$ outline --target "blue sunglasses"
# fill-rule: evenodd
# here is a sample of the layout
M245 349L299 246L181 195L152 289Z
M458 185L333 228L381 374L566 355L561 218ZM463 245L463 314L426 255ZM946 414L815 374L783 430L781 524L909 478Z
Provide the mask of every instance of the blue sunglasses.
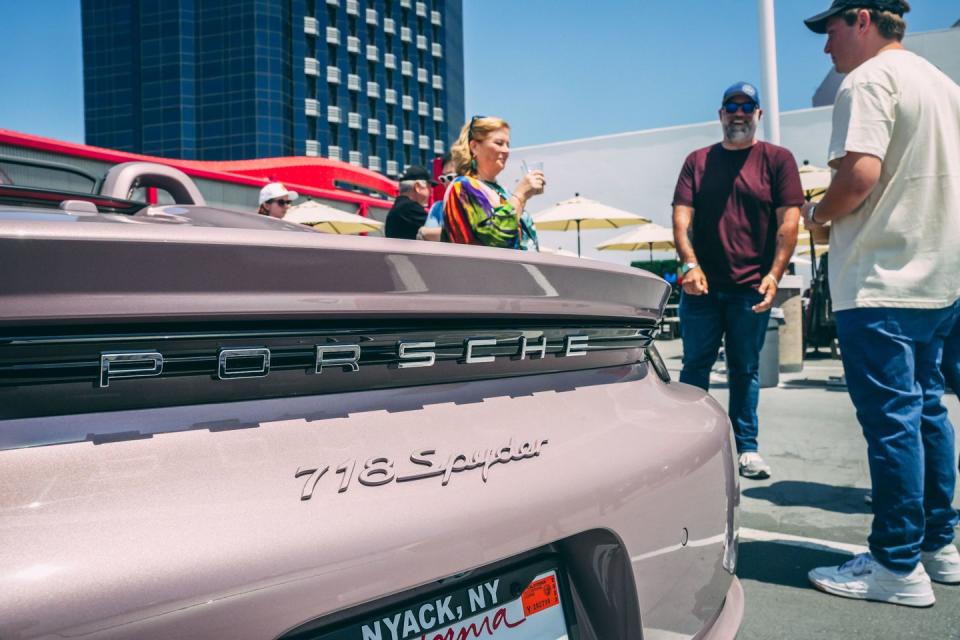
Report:
M729 114L733 114L740 110L742 110L744 114L751 115L758 107L755 103L751 102L741 103L736 103L731 101L723 104L723 109Z

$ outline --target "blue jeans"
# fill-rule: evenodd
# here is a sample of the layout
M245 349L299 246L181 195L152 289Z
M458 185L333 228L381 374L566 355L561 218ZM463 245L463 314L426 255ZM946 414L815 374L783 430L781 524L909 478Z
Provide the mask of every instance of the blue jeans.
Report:
M958 318L953 329L945 341L944 345L941 369L946 382L957 396L960 397L960 318Z
M770 312L755 313L750 308L762 300L762 296L754 290L741 291L712 291L704 296L681 294L679 312L682 330L683 360L680 381L708 390L710 371L717 358L722 339L725 344L725 355L728 374L729 399L728 410L734 432L738 453L757 451L758 420L756 411L759 397L759 355L763 345Z
M943 309L860 308L836 312L835 317L848 389L866 440L872 482L874 519L868 541L872 554L881 564L895 571L909 572L919 563L921 551L934 551L952 542L958 515L952 506L956 477L954 431L942 402L944 379L940 369L944 340L952 329L960 307L959 302Z

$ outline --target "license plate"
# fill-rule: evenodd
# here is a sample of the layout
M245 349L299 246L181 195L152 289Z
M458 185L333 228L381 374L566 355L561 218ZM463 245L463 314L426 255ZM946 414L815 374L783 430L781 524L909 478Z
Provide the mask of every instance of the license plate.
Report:
M568 640L568 627L561 578L556 567L538 565L496 575L482 581L466 582L436 594L341 627L312 637L319 640Z

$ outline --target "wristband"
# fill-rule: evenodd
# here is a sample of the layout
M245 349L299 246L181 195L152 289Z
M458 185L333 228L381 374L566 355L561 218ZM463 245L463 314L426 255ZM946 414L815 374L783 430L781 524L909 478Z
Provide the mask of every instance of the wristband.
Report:
M809 210L809 221L815 224L821 224L816 221L815 216L815 212L817 208L818 204L814 203Z

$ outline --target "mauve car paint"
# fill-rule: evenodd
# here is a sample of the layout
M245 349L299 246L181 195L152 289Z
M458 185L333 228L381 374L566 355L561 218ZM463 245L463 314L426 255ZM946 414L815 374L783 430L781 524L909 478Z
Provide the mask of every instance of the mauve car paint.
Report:
M518 637L538 619L581 639L734 639L743 615L743 594L735 575L739 489L726 413L701 390L670 381L647 354L666 300L667 283L639 270L596 262L522 252L421 242L325 235L242 214L189 205L124 214L73 214L50 209L0 204L0 516L0 638L319 638L455 638L452 603L461 601L479 616L472 637ZM119 363L105 386L100 374ZM542 600L527 600L537 584ZM110 355L133 354L126 364Z

